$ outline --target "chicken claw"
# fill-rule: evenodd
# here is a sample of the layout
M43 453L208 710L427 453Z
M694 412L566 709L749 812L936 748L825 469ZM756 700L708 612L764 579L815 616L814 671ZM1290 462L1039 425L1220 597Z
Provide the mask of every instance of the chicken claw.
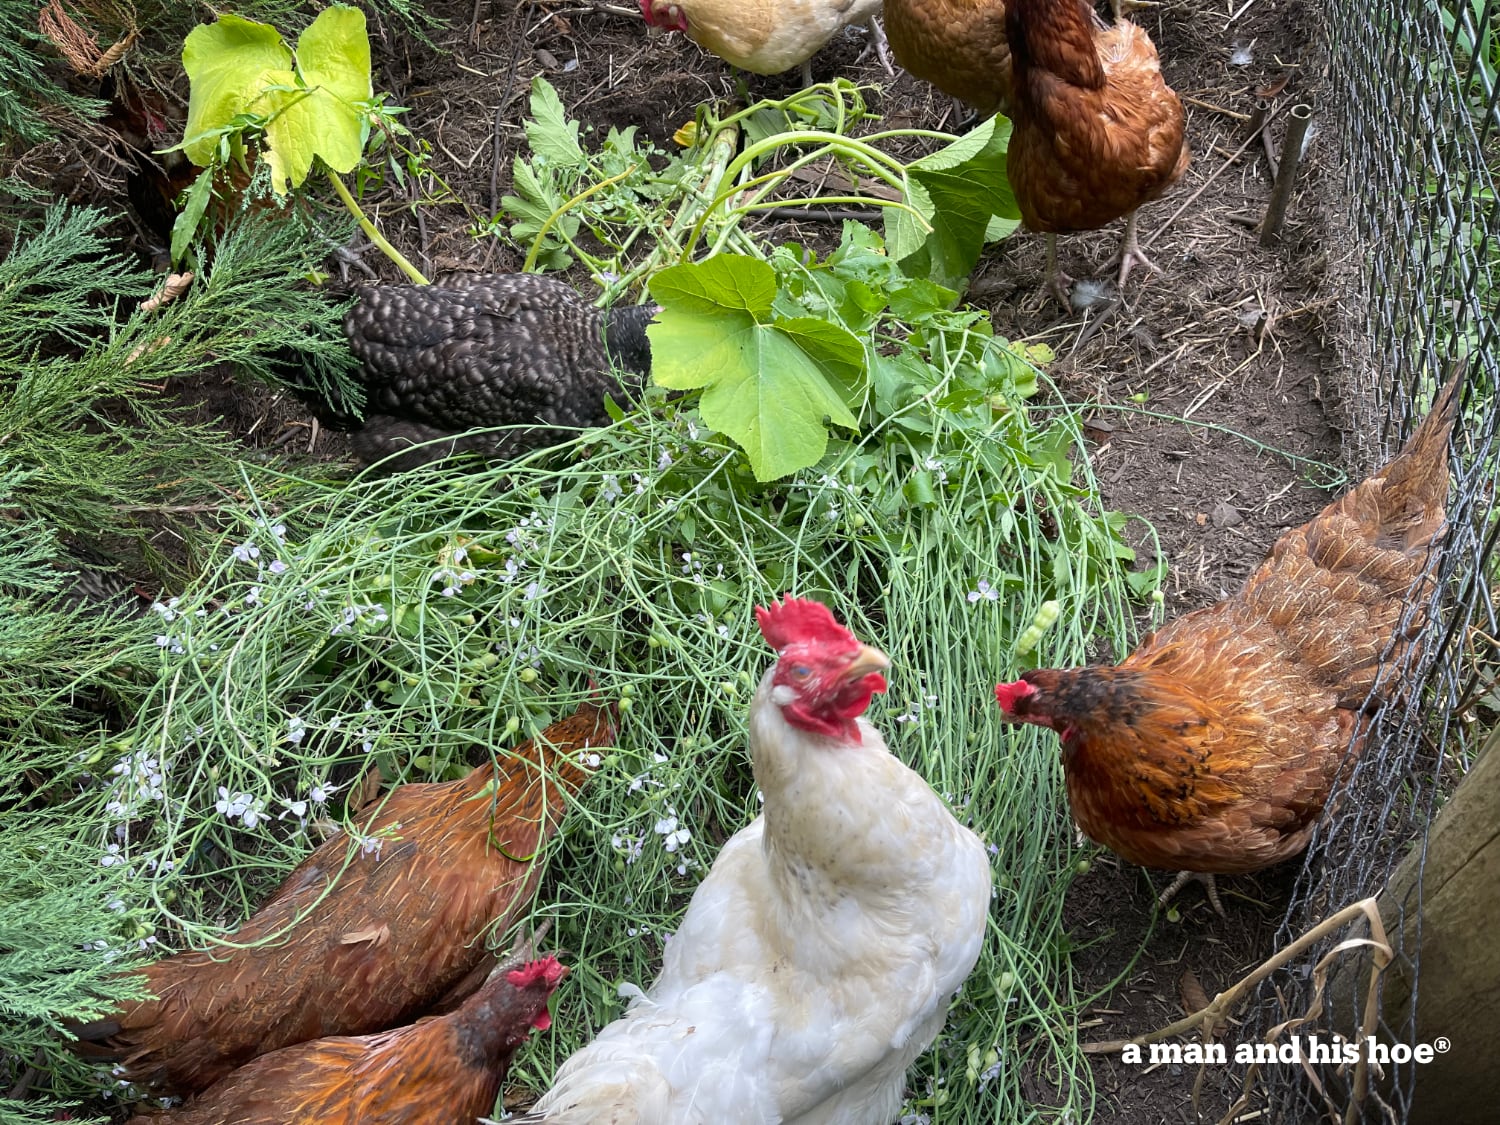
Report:
M1056 235L1048 232L1045 236L1046 252L1046 269L1049 291L1065 310L1072 311L1070 292L1074 279L1060 268L1057 261L1056 242Z
M1119 23L1132 11L1160 6L1159 0L1110 0L1115 23Z
M870 53L875 53L883 69L888 76L894 78L895 72L887 38L877 16L872 16L863 25L869 38L869 42L857 57L856 63L862 62Z
M1204 886L1209 901L1216 913L1227 921L1227 916L1218 895L1214 875L1210 873L1183 870L1179 873L1174 881L1157 899L1158 906L1164 908L1180 889L1189 882L1198 882Z
M1137 263L1154 272L1161 272L1159 268L1148 258L1138 243L1136 231L1136 212L1131 212L1127 219L1125 232L1120 251L1120 271L1118 277L1118 284L1122 292L1131 269Z

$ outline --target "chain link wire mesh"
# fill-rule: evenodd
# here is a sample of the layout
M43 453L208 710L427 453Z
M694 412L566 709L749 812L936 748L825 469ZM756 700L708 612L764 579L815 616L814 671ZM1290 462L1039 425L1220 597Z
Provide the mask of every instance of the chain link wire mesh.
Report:
M1283 948L1346 905L1379 892L1410 851L1425 861L1427 827L1500 709L1500 611L1493 588L1500 565L1496 432L1500 411L1500 333L1496 312L1500 266L1500 206L1494 186L1500 164L1500 109L1495 76L1500 65L1500 0L1407 0L1397 5L1371 5L1363 0L1323 0L1329 64L1319 114L1338 142L1348 234L1357 242L1361 276L1346 305L1358 309L1348 352L1355 397L1368 404L1353 431L1371 445L1360 452L1369 467L1384 461L1419 422L1443 380L1456 369L1467 371L1463 412L1455 432L1447 546L1437 563L1440 580L1423 647L1392 672L1402 686L1376 714L1371 737L1341 796L1333 801L1305 858L1276 941ZM1415 1097L1416 1063L1386 1065L1362 1101L1353 1094L1351 1069L1278 1064L1262 1068L1230 1119L1281 1122L1324 1120L1405 1122ZM1337 942L1366 933L1354 924L1323 941L1263 984L1235 1036L1238 1041L1356 1032L1364 1009L1364 985L1320 994L1315 967ZM1420 937L1402 944L1402 923L1421 909L1421 878L1414 895L1397 904L1388 933L1397 957L1420 983ZM1413 1002L1410 1013L1381 1012L1378 1036L1393 1045L1418 1043ZM1217 1068L1222 1093L1231 1102L1247 1091L1245 1067ZM1464 1029L1452 1028L1457 1050Z

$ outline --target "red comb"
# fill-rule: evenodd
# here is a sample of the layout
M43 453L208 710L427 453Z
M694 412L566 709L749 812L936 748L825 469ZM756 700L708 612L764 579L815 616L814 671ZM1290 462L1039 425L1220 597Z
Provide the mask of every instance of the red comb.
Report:
M755 611L758 624L764 638L778 653L794 642L809 642L847 648L858 648L858 641L850 631L838 622L826 606L816 601L795 598L788 594L780 603L773 601L769 607L757 606Z
M506 974L507 982L518 988L525 988L538 983L544 983L549 990L555 989L569 970L560 963L555 956L550 955L530 962Z
M1018 701L1036 693L1036 688L1026 680L1022 679L1009 683L997 684L994 689L996 699L1004 713L1008 715L1013 714Z

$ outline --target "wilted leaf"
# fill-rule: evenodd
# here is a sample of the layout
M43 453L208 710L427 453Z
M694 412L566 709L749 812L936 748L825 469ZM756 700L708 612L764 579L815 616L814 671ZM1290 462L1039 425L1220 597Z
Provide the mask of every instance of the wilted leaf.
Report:
M1179 980L1179 991L1184 1013L1190 1016L1196 1014L1209 1006L1210 1000L1198 979L1190 968L1185 968ZM1206 1040L1212 1040L1221 1027L1220 1021L1210 1021L1201 1028Z

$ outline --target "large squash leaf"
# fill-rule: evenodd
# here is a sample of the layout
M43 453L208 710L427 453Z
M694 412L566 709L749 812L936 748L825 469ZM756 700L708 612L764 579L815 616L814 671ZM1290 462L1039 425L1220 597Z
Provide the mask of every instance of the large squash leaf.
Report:
M858 425L850 404L862 398L866 355L860 340L844 329L819 318L781 316L772 308L778 290L773 268L758 259L721 254L702 263L678 265L653 277L650 292L664 308L648 331L652 347L654 382L670 389L702 389L699 410L704 422L742 446L758 481L776 480L816 463L827 449L825 421L854 431Z

